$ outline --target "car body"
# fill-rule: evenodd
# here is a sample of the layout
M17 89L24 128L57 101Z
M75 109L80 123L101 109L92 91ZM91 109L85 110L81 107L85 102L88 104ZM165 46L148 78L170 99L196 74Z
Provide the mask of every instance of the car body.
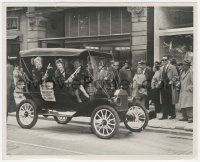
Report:
M53 116L59 124L66 124L74 117L84 116L91 117L91 121L92 131L99 137L104 139L113 137L117 131L119 126L119 122L123 122L128 129L132 131L140 131L144 129L148 122L148 114L145 108L139 105L133 105L131 101L129 101L127 91L121 87L114 90L110 87L105 86L106 82L98 79L98 75L99 71L98 66L102 61L105 65L110 66L110 62L113 58L112 54L96 51L84 49L58 48L37 48L20 52L20 63L28 80L19 81L19 85L23 85L23 95L27 98L19 104L16 115L18 123L22 128L32 128L36 123L39 115L43 115L44 117ZM82 94L83 101L82 103L78 103L75 96L68 92L72 91L73 84L68 85L56 83L54 79L50 79L45 81L37 82L39 84L34 84L34 80L32 76L32 70L34 67L32 60L37 57L42 58L43 67L47 67L50 63L52 65L53 73L54 75L56 69L55 60L60 59L65 60L68 64L68 68L72 64L73 60L78 59L82 61L82 67L85 67L88 75L81 83L91 97L85 99ZM140 126L136 125L140 123Z

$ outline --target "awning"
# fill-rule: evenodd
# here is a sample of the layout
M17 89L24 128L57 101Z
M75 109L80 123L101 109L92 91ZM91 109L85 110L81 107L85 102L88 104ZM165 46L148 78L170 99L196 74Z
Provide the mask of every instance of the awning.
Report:
M18 35L7 35L7 40L13 40L18 38L20 36Z

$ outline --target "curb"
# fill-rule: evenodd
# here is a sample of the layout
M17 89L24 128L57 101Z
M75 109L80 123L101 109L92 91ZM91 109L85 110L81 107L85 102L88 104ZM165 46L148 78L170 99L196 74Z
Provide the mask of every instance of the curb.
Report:
M190 130L183 130L185 129L180 130L180 128L178 129L179 128L173 129L161 128L157 128L149 126L147 126L144 131L148 132L161 133L165 133L179 135L189 136L193 136L193 132ZM90 125L90 123L85 121L77 121L74 120L70 121L70 123L85 124ZM38 119L46 120L50 121L54 121L54 119L52 118L38 117ZM119 128L127 130L125 126L120 126ZM8 116L17 116L14 114L8 114Z

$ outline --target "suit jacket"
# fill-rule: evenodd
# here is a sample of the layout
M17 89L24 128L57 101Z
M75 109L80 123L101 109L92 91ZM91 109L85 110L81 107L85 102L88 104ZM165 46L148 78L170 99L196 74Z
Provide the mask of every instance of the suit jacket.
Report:
M179 80L178 72L176 67L173 65L169 64L166 70L167 74L167 78L163 78L163 71L164 67L163 65L160 69L161 76L161 80L163 80L165 84L166 81L167 83L171 85L172 93L172 104L174 104L178 103L178 96L177 87L175 85L177 80ZM164 88L163 86L162 88ZM162 89L161 90L162 92Z

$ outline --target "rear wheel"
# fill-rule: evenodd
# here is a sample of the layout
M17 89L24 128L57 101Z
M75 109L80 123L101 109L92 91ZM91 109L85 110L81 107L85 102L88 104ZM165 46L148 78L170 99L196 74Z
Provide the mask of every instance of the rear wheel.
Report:
M106 105L102 105L102 106L97 107L92 114L91 119L91 124L92 132L94 132L97 137L104 139L108 139L114 136L118 130L119 126L119 117L115 109L111 107Z
M149 118L147 110L140 105L139 104L135 104L137 105L131 106L128 110L128 111L126 115L126 119L125 119L124 123L127 129L133 132L139 132L143 130L147 126Z
M23 128L28 129L32 128L36 123L38 119L38 114L37 107L34 101L33 101L29 99L26 99L22 101L17 108L16 115L17 121L19 125Z
M59 124L66 124L71 121L72 117L62 116L54 116L55 121Z

